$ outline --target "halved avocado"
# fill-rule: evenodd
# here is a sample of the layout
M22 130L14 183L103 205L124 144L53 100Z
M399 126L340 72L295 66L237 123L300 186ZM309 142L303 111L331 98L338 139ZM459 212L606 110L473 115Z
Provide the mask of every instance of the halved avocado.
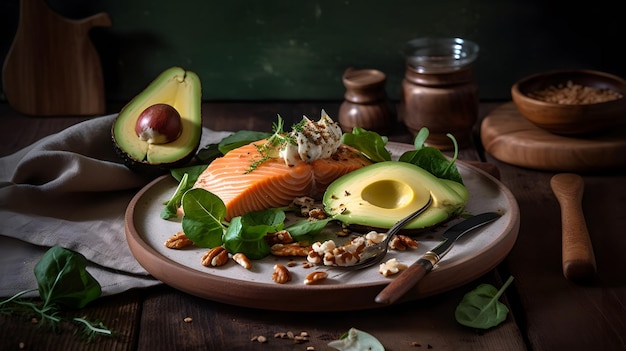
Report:
M347 174L334 181L327 189L323 198L323 203L327 213L347 226L359 229L385 230L394 225L397 221L420 208L427 203L429 194L433 196L433 201L429 208L406 226L403 230L415 232L435 226L457 216L463 211L469 197L469 193L465 186L457 182L438 178L427 171L417 166L406 162L388 161L372 164Z
M163 172L171 168L182 166L191 160L199 147L202 130L201 103L201 85L199 77L193 72L185 70L179 67L171 67L163 72L140 93L124 106L116 118L111 131L113 142L117 153L121 156L128 167L136 171L153 173ZM140 139L135 130L136 123L141 113L151 106L157 104L166 104L172 106L180 116L182 129L179 136L174 140L162 144L150 143Z

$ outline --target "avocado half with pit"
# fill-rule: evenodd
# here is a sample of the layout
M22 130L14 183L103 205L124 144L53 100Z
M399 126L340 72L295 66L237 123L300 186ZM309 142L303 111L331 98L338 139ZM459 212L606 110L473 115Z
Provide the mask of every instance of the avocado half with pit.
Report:
M201 85L199 77L193 72L185 70L179 67L171 67L163 72L140 93L124 106L114 121L111 131L114 146L117 153L128 167L141 173L162 173L171 168L182 166L190 161L194 156L199 146L202 132L201 101Z
M331 183L324 194L323 201L326 212L335 219L352 228L364 230L387 230L399 220L422 207L427 203L430 193L433 201L427 210L404 227L403 232L416 232L433 227L459 215L464 209L469 197L469 192L463 184L450 180L438 178L422 168L406 162L392 161L385 161L366 166L343 176Z

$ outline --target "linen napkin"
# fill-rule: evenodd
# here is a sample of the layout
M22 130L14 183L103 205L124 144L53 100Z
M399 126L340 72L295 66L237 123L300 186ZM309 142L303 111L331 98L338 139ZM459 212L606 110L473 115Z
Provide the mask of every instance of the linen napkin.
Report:
M146 272L134 258L126 242L124 227L124 214L128 204L137 191L153 179L138 174L127 168L116 155L111 142L110 130L116 115L107 115L76 124L56 134L51 135L11 155L0 158L0 296L11 296L17 292L38 287L33 272L34 266L49 247L60 246L82 253L90 261L87 270L101 283L103 295L110 295L134 288L145 287L161 283ZM218 142L231 132L217 132L204 128L201 147Z

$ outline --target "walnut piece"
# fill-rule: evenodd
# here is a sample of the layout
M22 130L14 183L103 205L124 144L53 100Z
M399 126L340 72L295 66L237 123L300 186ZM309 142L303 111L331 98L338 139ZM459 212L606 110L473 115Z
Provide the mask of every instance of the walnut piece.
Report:
M275 244L286 244L293 243L294 241L290 233L286 230L281 230L279 231L274 233L270 233L265 236L265 241L269 244L267 245L271 246Z
M207 267L211 266L214 267L221 266L227 263L229 259L228 252L225 248L221 246L217 246L208 250L202 257L201 260L201 264Z
M404 251L408 249L414 249L418 247L418 242L414 239L408 236L404 235L395 235L391 240L389 246L392 250L393 249L401 251Z
M397 273L409 267L405 264L398 262L396 258L392 258L385 262L380 264L379 269L379 273L386 277Z
M293 243L283 244L278 243L271 246L270 249L272 255L279 256L297 256L306 257L311 249L310 247L306 246L302 246L297 242Z
M272 274L272 280L275 282L279 284L283 284L288 282L292 279L291 274L288 269L284 266L280 264L275 264L274 266L274 270Z
M327 272L317 271L315 271L310 273L306 276L304 280L304 284L308 285L317 283L318 282L327 278L328 276Z
M246 254L240 253L235 253L232 258L233 258L233 260L246 269L250 269L251 267L251 263L247 256L244 255Z
M174 249L179 249L193 245L193 243L181 230L166 240L164 245L169 248Z

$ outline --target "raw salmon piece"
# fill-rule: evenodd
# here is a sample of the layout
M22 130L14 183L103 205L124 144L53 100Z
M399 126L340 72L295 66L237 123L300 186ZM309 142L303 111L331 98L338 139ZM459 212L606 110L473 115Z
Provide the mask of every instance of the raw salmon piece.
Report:
M317 160L311 163L299 162L292 166L287 166L282 158L272 158L263 162L250 172L251 164L263 158L256 145L262 145L263 140L232 150L222 157L213 161L199 177L194 186L196 188L202 188L218 196L225 203L227 213L225 221L249 212L290 205L295 198L303 196L319 197L332 181L345 174L371 163L368 159L363 156L356 150L347 146L342 146L330 158Z

